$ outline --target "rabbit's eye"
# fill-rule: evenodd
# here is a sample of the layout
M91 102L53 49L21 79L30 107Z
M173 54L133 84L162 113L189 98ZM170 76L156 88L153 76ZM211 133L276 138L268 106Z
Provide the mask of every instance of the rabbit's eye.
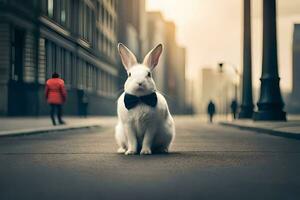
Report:
M130 71L128 74L129 78L131 75Z
M151 77L151 73L149 71L147 75L149 77Z

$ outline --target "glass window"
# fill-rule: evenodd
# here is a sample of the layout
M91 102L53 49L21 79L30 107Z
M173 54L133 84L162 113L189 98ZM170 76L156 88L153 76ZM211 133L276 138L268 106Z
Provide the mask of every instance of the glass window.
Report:
M62 10L61 11L61 23L64 24L66 23L66 10L64 9Z
M62 64L61 59L62 58L61 55L61 48L57 46L56 47L56 69L55 69L57 73L59 73L61 75Z
M99 69L97 69L97 90L100 91L101 91L101 84L102 86L101 82L102 78L101 77L101 70Z
M69 85L71 84L71 75L70 60L70 55L69 51L66 51L65 49L64 69L64 76L66 84Z
M83 16L84 12L83 14L83 4L81 0L79 3L79 34L82 38L83 36L83 24L84 26Z
M82 89L83 87L83 80L82 82L83 74L82 70L83 66L83 63L81 59L78 59L78 67L77 72L78 88Z
M86 70L87 66L86 68L86 62L84 61L82 61L82 85L85 90L87 87L87 75L86 71L88 70Z
M62 48L61 49L61 70L62 78L65 79L66 79L66 65L65 67L66 63L66 50Z
M71 78L72 86L76 88L77 86L77 81L76 83L77 79L77 60L76 55L75 57L72 53L71 55L71 66L70 66L71 68L72 76Z
M93 78L93 88L96 92L97 88L97 70L95 66L93 66L93 70L92 74Z
M53 18L54 12L52 11L54 11L53 7L54 9L53 0L48 0L47 5L47 12L49 17L52 18Z

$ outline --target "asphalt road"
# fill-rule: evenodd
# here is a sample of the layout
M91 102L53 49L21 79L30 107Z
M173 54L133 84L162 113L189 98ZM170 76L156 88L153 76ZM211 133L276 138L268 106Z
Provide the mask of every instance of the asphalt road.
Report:
M177 133L176 140L170 154L166 155L137 156L128 156L116 154L116 146L114 141L112 123L101 129L89 129L82 131L70 131L0 139L0 200L15 199L56 199L81 199L85 200L94 199L120 199L124 200L147 199L267 199L300 199L300 141L215 125L211 125L192 118L176 118L176 127Z

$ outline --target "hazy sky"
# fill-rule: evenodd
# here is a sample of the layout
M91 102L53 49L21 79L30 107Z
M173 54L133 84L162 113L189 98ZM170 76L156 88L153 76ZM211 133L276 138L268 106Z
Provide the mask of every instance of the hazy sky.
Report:
M174 21L177 26L177 42L187 48L187 75L191 78L198 74L199 69L203 67L216 67L219 62L223 62L240 67L242 62L241 58L242 52L242 22L243 18L242 7L242 0L148 0L147 5L147 10L161 10L166 19ZM293 23L300 23L300 0L277 0L278 10L278 39L279 69L281 80L281 85L283 89L290 90L292 78L291 74L292 62L292 41ZM253 82L255 87L259 87L259 78L261 73L262 45L262 0L252 0L252 42Z

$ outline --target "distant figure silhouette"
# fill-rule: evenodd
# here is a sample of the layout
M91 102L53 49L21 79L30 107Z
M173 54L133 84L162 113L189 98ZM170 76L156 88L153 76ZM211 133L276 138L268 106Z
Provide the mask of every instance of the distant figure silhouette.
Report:
M52 78L48 79L46 83L45 92L45 97L47 101L51 108L51 113L50 111L51 118L53 125L56 125L55 116L56 114L58 119L59 124L65 124L65 123L62 119L62 104L64 104L66 100L66 92L64 84L64 82L60 77L59 79L59 74L55 72L55 73L52 74Z
M215 113L216 110L215 105L211 99L210 101L207 108L207 112L209 116L209 122L212 123L213 121L213 117Z
M234 100L236 99L232 100L231 107L231 111L233 119L236 119L237 110L238 108L238 104L236 100Z

